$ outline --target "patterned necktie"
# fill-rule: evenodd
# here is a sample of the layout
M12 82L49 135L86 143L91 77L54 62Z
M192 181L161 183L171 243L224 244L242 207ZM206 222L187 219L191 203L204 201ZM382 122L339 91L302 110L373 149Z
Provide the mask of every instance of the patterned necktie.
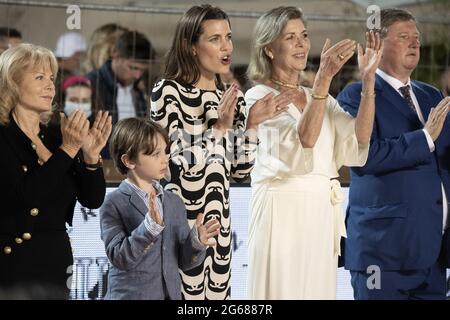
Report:
M416 109L413 102L410 92L410 86L408 85L404 86L399 88L399 89L403 97L406 101L408 105L412 110L415 113L417 113Z

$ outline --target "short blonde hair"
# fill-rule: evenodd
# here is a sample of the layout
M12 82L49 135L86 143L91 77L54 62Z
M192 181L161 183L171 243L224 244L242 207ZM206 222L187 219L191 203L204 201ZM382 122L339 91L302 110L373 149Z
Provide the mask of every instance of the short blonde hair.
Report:
M0 125L7 125L9 122L10 113L19 102L19 87L26 71L30 66L33 67L49 66L55 77L58 69L57 61L54 55L50 50L40 46L25 43L8 49L0 55Z
M253 44L247 74L252 81L263 82L271 77L271 61L265 53L264 49L278 38L285 27L289 20L300 19L306 27L306 22L303 17L301 9L291 6L280 6L269 11L264 14L257 20L253 35Z

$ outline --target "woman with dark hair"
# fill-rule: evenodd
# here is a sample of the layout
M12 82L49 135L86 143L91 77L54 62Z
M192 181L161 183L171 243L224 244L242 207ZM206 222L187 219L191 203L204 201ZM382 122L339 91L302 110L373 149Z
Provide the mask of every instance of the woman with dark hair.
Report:
M192 227L198 213L205 213L205 222L215 217L220 221L221 227L216 246L208 248L205 261L198 267L182 273L183 286L182 291L185 299L230 299L231 239L229 200L229 190L231 177L237 182L246 180L252 168L257 140L255 130L260 123L283 112L290 100L290 94L286 93L275 98L270 94L256 102L251 112L247 115L242 93L233 85L224 92L219 74L229 72L233 47L229 20L227 14L220 9L209 5L191 7L178 22L172 45L167 55L164 79L158 82L153 89L151 100L151 110L152 118L168 131L170 139L170 174L166 188L179 195L185 204L189 221Z

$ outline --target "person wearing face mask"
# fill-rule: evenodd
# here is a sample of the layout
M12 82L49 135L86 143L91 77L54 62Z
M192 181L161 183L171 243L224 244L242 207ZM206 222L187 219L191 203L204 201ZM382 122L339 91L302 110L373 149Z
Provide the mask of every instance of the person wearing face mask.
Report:
M63 110L66 116L70 116L77 109L81 110L85 114L87 118L90 118L93 112L92 107L92 92L91 83L89 79L85 77L81 76L68 76L64 81L62 86L63 98L64 103Z
M56 77L55 84L56 92L54 100L59 106L64 101L62 95L62 84L65 78L72 75L80 74L81 62L85 54L87 47L87 43L84 37L80 33L71 31L63 34L58 38L54 53L57 58L58 64L58 73Z
M253 166L254 153L257 142L256 129L261 122L283 112L290 100L290 94L286 93L275 98L271 93L256 102L250 113L246 113L243 95L234 84L224 91L219 74L229 73L233 46L229 19L226 13L219 8L208 5L191 7L178 22L172 45L168 53L165 66L164 79L155 84L151 97L151 117L164 128L167 128L170 139L170 156L169 163L170 177L165 188L176 193L186 205L187 217L191 226L195 223L198 213L205 213L205 222L215 218L221 223L220 233L216 237L217 245L207 249L206 258L199 266L182 272L183 294L184 299L229 299L231 294L231 249L232 251L229 199L230 178L238 182L246 180Z

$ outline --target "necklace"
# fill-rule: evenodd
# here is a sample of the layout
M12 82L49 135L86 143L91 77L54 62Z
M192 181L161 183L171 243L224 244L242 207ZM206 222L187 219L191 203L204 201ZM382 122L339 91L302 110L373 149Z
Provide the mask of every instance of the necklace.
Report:
M283 86L289 88L295 89L299 89L300 85L300 84L295 85L287 83L282 82L274 79L270 79L270 81L279 86Z

